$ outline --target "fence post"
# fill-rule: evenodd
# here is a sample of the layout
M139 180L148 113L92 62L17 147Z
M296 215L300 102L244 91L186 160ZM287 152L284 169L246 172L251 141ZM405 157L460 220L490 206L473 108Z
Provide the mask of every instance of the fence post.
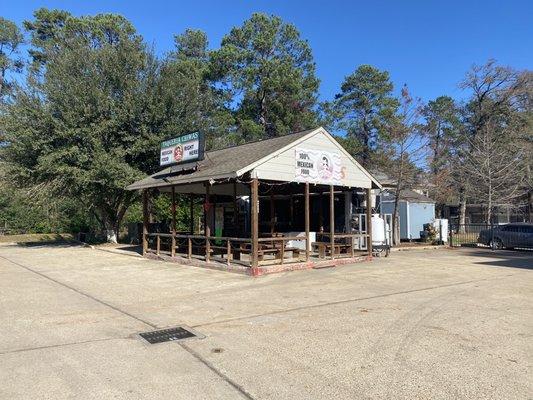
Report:
M494 227L492 223L490 224L491 234L491 248L494 252L495 249L494 236Z
M449 226L449 246L453 248L453 227L451 226Z

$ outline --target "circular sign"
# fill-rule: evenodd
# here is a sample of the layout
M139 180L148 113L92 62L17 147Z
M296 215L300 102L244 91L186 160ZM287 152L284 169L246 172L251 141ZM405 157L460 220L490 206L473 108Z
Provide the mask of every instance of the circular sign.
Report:
M174 160L177 162L181 161L181 160L183 157L183 149L182 145L177 145L174 149L174 154L173 152L174 158Z

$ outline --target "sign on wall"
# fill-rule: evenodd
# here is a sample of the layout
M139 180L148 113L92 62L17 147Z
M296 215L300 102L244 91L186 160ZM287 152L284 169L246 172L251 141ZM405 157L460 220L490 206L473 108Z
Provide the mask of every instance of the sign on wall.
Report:
M160 165L165 166L198 160L202 160L204 155L204 136L199 132L195 132L189 134L183 135L176 138L165 141L161 143L160 160Z
M345 174L345 168L342 167L340 154L336 153L316 150L312 150L297 148L295 151L295 181L328 184L341 184Z

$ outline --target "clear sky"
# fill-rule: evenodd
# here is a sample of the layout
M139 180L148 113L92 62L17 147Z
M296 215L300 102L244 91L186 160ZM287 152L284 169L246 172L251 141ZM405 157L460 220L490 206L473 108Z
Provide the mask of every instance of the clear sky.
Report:
M213 0L165 1L161 0L85 1L46 1L0 0L0 15L18 23L31 18L34 10L40 7L65 9L76 15L92 14L109 12L122 14L132 22L148 43L153 44L158 52L163 53L172 48L174 34L193 28L204 30L208 35L212 49L218 47L223 36L234 26L240 24L254 12L264 12L278 15L297 26L302 36L310 42L317 65L317 74L321 81L320 96L323 100L331 98L337 91L344 77L361 64L370 64L389 71L397 89L405 83L410 87L412 94L428 100L444 94L459 98L464 95L456 86L472 63L483 63L489 58L496 58L500 63L520 69L533 69L533 1L403 0L378 1L302 0Z

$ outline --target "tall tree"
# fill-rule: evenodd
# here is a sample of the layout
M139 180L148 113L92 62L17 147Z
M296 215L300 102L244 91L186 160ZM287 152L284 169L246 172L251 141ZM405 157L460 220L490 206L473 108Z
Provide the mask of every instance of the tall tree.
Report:
M381 71L371 65L361 65L350 75L346 77L341 87L341 91L336 95L333 103L328 106L334 126L346 132L346 140L351 142L350 146L355 152L354 156L358 158L364 166L369 166L371 156L376 147L380 135L387 131L394 120L399 105L398 101L393 95L393 86L387 71Z
M58 50L57 46L64 31L67 19L71 18L71 14L66 11L56 9L52 10L44 8L40 8L34 12L34 20L30 21L24 21L24 28L30 33L30 41L32 46L28 51L32 61L31 68L32 72L37 74L43 71L43 69L48 59L48 53Z
M461 128L460 114L459 108L451 97L445 96L440 96L423 107L421 114L424 119L424 123L420 127L422 133L427 140L429 148L428 155L428 160L430 176L430 180L432 185L431 195L437 201L437 215L441 212L442 206L450 201L454 196L459 188L455 184L455 180L453 175L454 167L454 162L453 158Z
M106 14L79 18L67 16L60 31L56 31L42 46L46 61L42 66L42 80L28 79L27 85L17 89L14 102L8 108L3 122L6 127L8 145L2 148L2 157L7 163L10 175L21 185L29 185L56 195L65 195L77 198L82 206L89 210L99 222L111 241L116 240L121 220L136 194L124 190L125 186L145 174L137 167L142 164L151 151L145 145L152 129L148 97L154 80L154 60L146 49L142 39L127 20L119 16ZM47 25L37 19L33 24L37 26Z
M291 132L313 127L316 123L316 114L315 110L319 81L315 75L315 65L308 42L303 40L294 25L283 22L281 18L260 13L256 13L241 26L233 28L230 33L223 38L221 48L212 54L213 74L232 91L236 104L236 117L238 128L244 140L273 137Z
M161 67L161 75L157 90L157 100L161 107L157 115L160 120L162 131L168 136L200 130L206 134L208 148L220 147L226 144L226 135L234 121L227 104L229 99L226 92L216 87L211 80L210 59L207 36L201 31L188 29L184 33L175 36L175 49L164 58Z
M498 65L495 60L489 60L485 65L472 67L461 84L462 88L470 92L470 98L464 110L464 123L462 155L461 165L465 174L465 192L474 201L485 206L485 222L491 223L494 209L498 204L509 202L513 196L517 196L517 189L526 187L527 162L524 162L527 153L523 147L517 147L523 137L531 136L531 100L532 84L530 71L521 72L511 68ZM461 204L461 211L465 209L466 202ZM500 154L505 154L502 160ZM462 214L460 220L465 220Z
M10 74L16 73L21 71L24 63L20 57L20 46L23 44L24 38L22 33L16 24L0 16L0 104L3 98L8 94L12 87L12 83L9 78Z
M418 166L423 160L425 155L424 151L428 141L419 132L422 104L420 99L413 98L409 92L408 88L404 85L401 92L398 111L390 123L389 129L381 137L379 143L380 166L396 183L394 189L394 204L392 218L393 244L399 244L400 240L399 219L399 204L403 192L416 182L420 170Z

